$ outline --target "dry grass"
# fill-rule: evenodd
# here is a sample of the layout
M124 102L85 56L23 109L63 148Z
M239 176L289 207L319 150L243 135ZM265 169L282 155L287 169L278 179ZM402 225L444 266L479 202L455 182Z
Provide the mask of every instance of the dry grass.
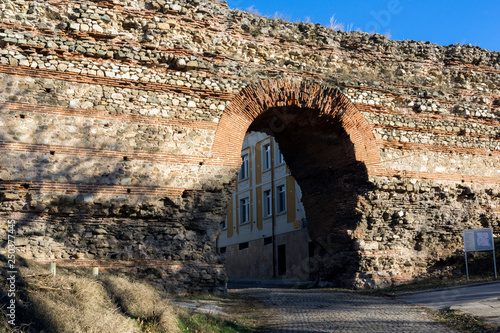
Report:
M329 23L326 27L327 27L327 29L338 31L344 31L345 26L344 25L343 23L339 22L335 19L335 14L330 18Z
M160 296L159 292L151 286L140 282L133 282L125 278L112 276L108 276L103 279L105 287L125 313L141 322L144 326L148 326L157 331L174 333L179 332L177 317L169 301L165 298Z
M437 311L424 308L422 309L430 314L435 320L441 322L445 325L451 328L460 332L477 333L499 333L499 327L487 322L482 318L459 312L451 310Z
M51 332L74 333L86 332L90 333L107 332L122 332L126 333L141 332L131 319L124 316L112 302L102 284L95 280L87 278L71 276L57 279L45 278L44 284L36 285L28 294L29 298L33 305L33 309L37 316L42 319Z
M47 265L40 265L32 262L28 263L19 258L19 276L17 282L18 291L16 299L17 307L16 325L15 330L4 322L0 320L0 333L7 332L11 333L16 332L30 333L34 332L77 333L83 332L92 333L122 333L137 332L158 333L169 332L178 333L177 314L169 303L164 299L162 294L153 287L144 283L132 282L126 279L110 276L97 279L90 277L90 269L70 269L58 268L57 277L49 276ZM6 290L6 283L0 283L0 289ZM0 313L5 319L5 314L0 305ZM0 271L5 270L0 266Z
M146 283L102 273L98 279L91 277L89 268L57 268L57 278L49 275L47 265L41 265L18 258L18 271L16 302L16 326L14 330L3 321L0 321L0 333L37 333L41 332L60 333L100 332L115 333L142 332L146 333L217 332L221 333L254 332L258 324L257 318L261 315L254 316L249 313L254 313L252 305L238 297L212 300L228 311L229 315L201 314L172 306L166 294ZM6 304L6 297L0 300L0 315L5 319L5 313L1 306ZM8 287L5 281L0 279L0 289L5 292ZM0 265L0 275L6 274L5 265Z
M6 318L5 320L7 314L2 307L1 309L0 307L0 315L2 319L1 321L0 319L0 333L5 333L9 332L10 328L8 324Z

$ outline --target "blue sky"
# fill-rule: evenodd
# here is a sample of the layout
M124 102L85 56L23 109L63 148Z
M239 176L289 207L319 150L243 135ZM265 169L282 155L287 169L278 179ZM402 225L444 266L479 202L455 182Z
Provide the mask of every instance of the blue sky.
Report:
M430 41L437 44L444 45L459 43L464 44L470 44L494 51L500 51L500 0L360 0L305 0L301 1L287 0L227 0L230 8L244 10L251 7L263 15L272 17L277 13L281 17L293 22L309 20L314 23L320 23L326 26L330 23L330 18L334 15L336 21L343 24L347 28L352 26L351 30L359 30L384 34L389 33L393 40L411 39L416 40Z

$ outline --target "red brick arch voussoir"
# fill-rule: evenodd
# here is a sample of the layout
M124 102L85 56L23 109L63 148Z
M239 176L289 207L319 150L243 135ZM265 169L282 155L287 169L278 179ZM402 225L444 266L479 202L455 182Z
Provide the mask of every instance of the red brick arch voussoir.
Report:
M238 167L241 165L241 147L246 131L254 120L262 113L271 108L291 106L318 110L323 122L327 122L334 126L340 125L349 136L354 148L356 160L365 164L369 174L379 169L380 165L380 156L371 127L360 112L347 97L336 88L323 86L314 82L303 80L280 79L260 82L246 87L230 102L223 113L216 131L210 164Z

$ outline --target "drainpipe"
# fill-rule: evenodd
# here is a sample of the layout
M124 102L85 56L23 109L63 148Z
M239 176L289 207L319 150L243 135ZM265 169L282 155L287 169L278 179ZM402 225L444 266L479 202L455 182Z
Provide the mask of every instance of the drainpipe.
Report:
M276 270L276 256L275 233L276 216L275 211L275 194L274 179L275 175L274 164L274 141L272 138L270 141L271 173L271 186L272 208L272 256L273 274L273 278L277 277Z

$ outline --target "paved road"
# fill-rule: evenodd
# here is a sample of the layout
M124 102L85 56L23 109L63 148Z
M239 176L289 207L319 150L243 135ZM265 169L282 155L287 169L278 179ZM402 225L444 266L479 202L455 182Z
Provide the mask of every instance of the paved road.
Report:
M494 283L490 283L468 286L462 286L431 291L427 291L405 295L398 296L398 299L414 304L425 306L436 310L440 310L448 308L452 306L460 305L466 303L476 302L491 298L496 298L500 297L500 285L499 281Z
M268 304L269 308L265 319L268 324L266 332L273 333L299 333L342 332L382 333L393 332L404 333L417 332L421 333L430 332L434 333L441 332L456 332L432 320L427 314L417 307L400 302L396 300L360 295L353 293L346 293L312 290L271 289L254 288L235 290L231 291L255 298Z

